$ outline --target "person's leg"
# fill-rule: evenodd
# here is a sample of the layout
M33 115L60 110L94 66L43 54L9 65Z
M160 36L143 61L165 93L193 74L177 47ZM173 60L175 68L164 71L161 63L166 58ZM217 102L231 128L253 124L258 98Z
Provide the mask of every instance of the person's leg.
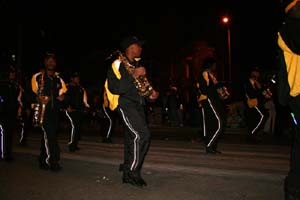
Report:
M2 119L0 122L0 160L4 159L4 127Z
M50 156L49 145L48 143L46 130L42 127L41 128L41 139L40 150L40 154L38 159L39 163L39 167L42 169L49 169L50 165L49 160Z
M53 112L53 113L48 114L47 118L45 118L45 121L42 127L43 133L44 131L44 138L46 146L49 149L46 149L47 153L47 163L49 164L50 168L51 169L55 171L60 170L59 159L60 161L60 150L58 142L57 134L58 126L58 114Z
M113 114L114 113L110 112L109 108L106 108L103 104L103 111L105 115L105 122L103 124L104 127L102 128L103 140L104 143L109 143L113 142L111 140L111 135L113 127Z
M208 99L207 101L203 102L203 106L205 115L205 122L206 138L205 142L206 146L206 152L209 153L216 153L216 145L220 132L221 134L222 126L222 120L218 113L218 111L216 107L211 100Z
M143 162L149 147L150 139L150 133L145 120L142 108L119 108L120 115L123 120L125 125L128 130L129 135L125 135L125 141L127 144L125 155L125 159L123 171L124 175L123 178L123 182L124 182L140 186L146 185L145 181L140 177L140 172L142 168Z
M13 134L16 123L16 118L13 116L8 115L5 121L4 126L4 158L6 161L10 161L14 158L12 158L13 138Z
M285 179L285 191L286 195L292 195L292 196L300 198L300 125L300 96L296 96L298 97L293 98L290 103L289 105L293 114L295 122L295 125L293 137L291 148L290 157L290 167L289 172L286 178ZM287 196L287 199L297 199L295 198L288 198Z
M76 151L77 150L80 148L78 148L78 144L81 134L81 127L82 117L82 113L79 111L74 111L71 116L72 116L74 124L74 139L73 143Z

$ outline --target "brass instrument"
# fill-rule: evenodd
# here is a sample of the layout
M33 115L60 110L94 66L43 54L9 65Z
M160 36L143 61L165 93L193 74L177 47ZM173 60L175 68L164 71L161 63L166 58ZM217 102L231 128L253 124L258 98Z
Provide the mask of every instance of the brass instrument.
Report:
M140 75L139 77L135 78L134 79L134 83L136 87L139 91L139 94L144 97L148 97L152 94L154 89L148 80L146 76L147 75ZM125 64L125 67L128 72L128 73L132 75L135 68L135 66L131 65L126 57L120 51L116 51L117 55L118 53L118 58L121 62Z
M49 97L45 95L44 94L44 89L45 81L44 76L45 72L43 71L42 70L40 82L37 94L37 103L33 104L33 126L36 127L40 127L42 126L44 121L44 117L46 106L49 101Z

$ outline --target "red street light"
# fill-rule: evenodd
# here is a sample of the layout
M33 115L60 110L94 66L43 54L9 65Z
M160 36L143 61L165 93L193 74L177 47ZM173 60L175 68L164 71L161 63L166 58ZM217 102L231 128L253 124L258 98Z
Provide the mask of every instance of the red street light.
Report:
M225 25L226 24L229 22L229 18L227 17L222 17L222 21Z
M225 16L223 16L222 19L222 23L226 25L227 29L227 34L228 50L228 59L229 75L229 82L231 82L231 78L232 74L231 70L232 66L230 65L232 65L231 60L231 36L230 32L229 17Z

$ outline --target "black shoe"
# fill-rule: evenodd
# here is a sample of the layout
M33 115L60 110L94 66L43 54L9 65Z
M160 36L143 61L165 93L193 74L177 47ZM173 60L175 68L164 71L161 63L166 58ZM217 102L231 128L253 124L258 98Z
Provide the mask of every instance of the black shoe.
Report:
M122 177L123 184L130 184L134 186L140 187L144 186L143 185L140 179L132 172L123 172L123 179Z
M214 150L216 154L222 154L222 152L217 150Z
M62 170L62 167L58 164L54 164L50 166L50 170L54 172L58 172L58 171Z
M105 143L112 143L112 139L110 138L104 138L102 142Z
M73 145L71 144L68 146L69 152L75 152L76 151L76 147Z
M211 154L215 155L216 153L216 151L208 147L206 149L206 154Z
M147 184L144 179L140 176L138 178L139 183L143 186L147 186Z
M28 143L23 141L19 143L19 146L25 147L29 145L26 144Z
M49 165L47 163L43 162L39 162L39 168L43 170L49 170Z
M79 150L81 149L77 146L75 146L75 150Z

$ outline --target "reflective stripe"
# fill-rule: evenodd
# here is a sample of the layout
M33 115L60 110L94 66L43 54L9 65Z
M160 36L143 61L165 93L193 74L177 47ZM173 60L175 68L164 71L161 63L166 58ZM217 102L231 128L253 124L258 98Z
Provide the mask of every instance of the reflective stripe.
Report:
M216 117L216 118L218 121L218 128L214 135L207 146L207 147L211 147L210 146L215 139L217 135L218 135L221 128L221 124L220 119L211 102L209 98L208 100L209 104Z
M38 78L36 77L42 73L40 72L37 73L32 76L31 83L32 90L36 95L38 91L38 83L36 79Z
M21 143L23 141L24 135L24 125L25 125L23 121L21 124L22 128L21 129L21 135L20 133L21 136L19 142Z
M67 88L65 83L62 78L61 79L58 75L58 77L60 80L62 88L59 90L59 96L62 95L67 92Z
M1 124L0 125L1 142L1 145L0 143L1 149L1 157L3 160L4 156L4 131Z
M42 128L44 135L45 147L47 156L46 161L47 164L50 165L49 161L50 157L50 154L48 141L46 132L43 126L40 128Z
M109 138L112 126L112 121L106 110L105 106L103 104L103 109L105 114L109 120L110 123L106 138Z
M83 88L83 102L85 106L85 107L90 108L90 105L88 103L88 99L86 90Z
M72 129L71 128L71 133L70 142L67 144L72 144L74 139L74 125L72 119L66 110L65 114L66 112L66 115L70 121Z
M258 129L262 122L264 116L258 108L257 106L253 107L257 110L261 117L259 122L255 128L253 129L251 133L254 134L254 132Z
M205 116L205 112L203 107L202 109L202 114L203 124L203 128L204 136L206 136L206 129Z
M131 171L135 169L136 168L139 161L138 160L139 153L138 150L139 147L138 142L140 138L137 131L134 130L127 117L125 117L123 110L120 108L121 113L124 121L127 126L130 130L135 136L134 143L134 159L130 168Z

